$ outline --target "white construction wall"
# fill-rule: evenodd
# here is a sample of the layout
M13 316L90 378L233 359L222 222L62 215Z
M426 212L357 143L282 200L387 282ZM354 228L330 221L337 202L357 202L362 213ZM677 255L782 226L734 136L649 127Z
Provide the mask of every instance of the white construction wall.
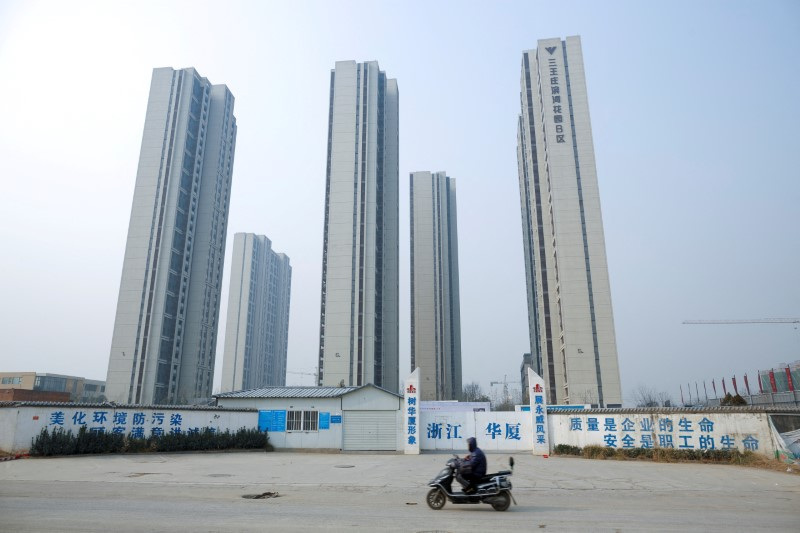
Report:
M581 447L595 445L618 449L662 447L696 450L737 449L741 451L750 450L773 458L778 448L770 424L770 413L745 409L718 408L701 411L690 409L646 409L592 410L568 412L553 411L547 414L550 449L561 443ZM208 427L219 431L257 428L259 414L256 409L206 409L109 406L98 404L60 404L62 405L0 406L0 450L24 454L44 427L76 431L83 425L90 431L117 432L145 436L162 433L195 431ZM450 450L458 454L465 454L467 437L476 437L479 447L487 452L531 452L536 437L531 412L464 412L425 411L416 413L414 432L421 450ZM269 432L270 441L277 447L331 449L341 448L343 413L336 400L293 400L290 408L323 410L331 416L316 432ZM397 450L403 451L409 425L403 411L397 410L398 435ZM286 408L286 399L276 401L275 407L264 401L260 409ZM370 402L357 401L350 407L369 407ZM380 411L391 410L389 404L380 406Z
M210 428L223 432L227 430L234 432L242 428L257 429L258 415L257 411L210 409L188 409L182 406L158 408L145 407L107 406L96 404L66 404L62 405L13 406L0 408L0 450L15 453L26 453L30 448L33 440L45 427L49 429L58 428L77 434L81 426L91 431L115 432L145 437L155 434L184 433Z
M710 410L690 412L678 409L659 412L636 412L630 409L616 411L600 410L577 413L550 413L548 417L551 445L566 444L581 447L594 445L618 449L633 448L673 448L677 450L713 450L728 449L749 450L773 457L776 449L769 426L768 414L763 412L730 412Z
M459 412L423 411L420 415L420 423L418 429L421 450L452 450L460 455L467 450L467 438L476 436L478 447L485 451L532 451L533 443L532 418L530 412Z

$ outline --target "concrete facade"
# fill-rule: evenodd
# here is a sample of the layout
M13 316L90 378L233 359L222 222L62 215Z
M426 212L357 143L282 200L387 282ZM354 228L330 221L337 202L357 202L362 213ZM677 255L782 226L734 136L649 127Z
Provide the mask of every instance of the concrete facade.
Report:
M619 407L622 403L620 379L597 177L580 38L568 37L564 39L539 40L537 49L523 52L521 83L521 114L518 121L518 163L532 366L536 373L544 377L549 404L591 404L603 407Z
M200 402L210 397L213 377L221 287L237 121L233 115L234 98L226 86L212 84L193 69L156 68L153 72L128 233L108 369L106 396L117 403L168 404Z
M325 386L357 386L371 383L397 392L399 383L398 216L398 93L396 80L388 79L376 62L339 61L331 73L321 298L319 363L317 384Z
M221 388L222 392L262 387L272 385L285 385L287 356L291 279L291 267L287 255L273 252L271 242L267 237L248 233L236 233L234 239Z
M415 172L410 174L410 210L411 266L410 271L411 371L419 367L422 377L420 400L454 400L461 397L462 381L457 221L456 183L443 172Z

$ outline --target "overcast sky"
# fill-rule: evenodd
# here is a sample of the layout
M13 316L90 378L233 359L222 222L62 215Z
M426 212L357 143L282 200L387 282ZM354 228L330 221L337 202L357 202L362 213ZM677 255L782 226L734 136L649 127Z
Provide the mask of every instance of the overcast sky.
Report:
M521 51L536 47L537 39L581 35L604 221L624 399L641 384L679 397L679 385L730 376L800 359L800 330L791 325L681 325L684 319L800 317L800 3L796 1L546 2L340 2L91 2L2 0L0 14L0 371L32 371L105 379L151 72L154 67L194 67L214 84L227 84L234 96L238 124L219 337L224 335L233 233L250 232L268 235L276 251L287 253L293 266L288 371L313 374L317 361L329 79L335 60L377 60L389 77L397 79L400 93L401 378L409 374L408 173L419 170L445 170L458 183L463 382L479 381L488 392L492 381L518 381L522 353L529 350L516 149ZM288 384L312 384L311 376L289 373ZM219 342L215 388L219 386L223 357Z

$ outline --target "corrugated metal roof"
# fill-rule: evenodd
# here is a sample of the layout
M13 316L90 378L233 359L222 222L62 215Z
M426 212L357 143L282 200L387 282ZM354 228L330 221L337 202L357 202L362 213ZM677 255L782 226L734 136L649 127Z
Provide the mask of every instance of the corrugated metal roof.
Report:
M108 409L141 409L174 410L221 411L241 411L248 412L256 410L251 408L239 408L223 407L212 405L158 405L136 404L116 404L112 402L89 402L85 403L69 402L26 401L25 401L4 401L0 403L0 408L29 407L44 407L83 408L100 407Z
M340 397L362 387L314 387L292 386L272 386L246 390L229 392L215 395L216 398L333 398Z

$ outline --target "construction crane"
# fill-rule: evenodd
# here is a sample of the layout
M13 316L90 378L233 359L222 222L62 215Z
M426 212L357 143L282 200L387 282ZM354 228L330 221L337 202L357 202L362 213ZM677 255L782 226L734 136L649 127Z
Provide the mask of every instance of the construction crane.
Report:
M503 393L505 402L510 402L510 399L508 387L507 375L504 375L504 381L494 381L490 382L490 386L499 385L503 385Z
M782 324L786 323L791 324L800 324L800 318L763 318L759 319L744 319L722 320L687 320L683 321L683 324L748 324L752 323L775 324Z

